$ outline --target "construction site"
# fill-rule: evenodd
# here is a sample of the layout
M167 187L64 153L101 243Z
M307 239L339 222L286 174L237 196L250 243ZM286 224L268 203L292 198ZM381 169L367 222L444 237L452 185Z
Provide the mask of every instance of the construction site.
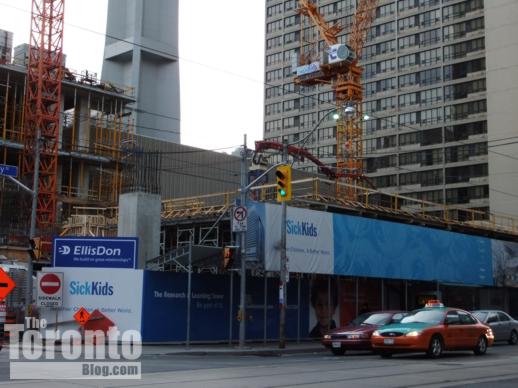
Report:
M358 315L360 305L367 302L375 309L414 309L431 296L467 309L499 305L518 312L515 246L518 234L518 218L482 209L426 200L376 187L365 171L363 128L365 119L361 55L378 6L378 0L360 0L350 26L329 25L314 2L299 0L296 12L301 19L300 50L292 70L294 84L303 87L325 87L332 91L334 108L318 121L310 133L295 142L256 140L254 150L242 145L237 156L200 149L144 136L134 118L134 104L139 102L135 85L119 85L85 70L79 73L67 68L62 46L64 17L63 0L45 1L33 0L30 44L11 50L12 38L7 31L0 47L0 164L17 167L18 177L0 177L0 255L17 267L32 263L36 271L53 265L52 239L56 237L130 237L139 239L140 246L154 245L118 282L122 288L139 278L138 298L131 310L137 326L131 326L126 316L116 318L132 329L148 324L143 333L152 341L184 341L183 333L169 331L169 315L179 316L186 308L187 344L190 340L191 276L195 279L198 295L204 295L214 282L231 305L217 305L221 329L216 340L234 337L232 323L238 315L241 339L246 297L265 298L252 304L261 318L253 322L256 339L267 333L269 303L276 305L280 289L282 306L298 292L296 321L292 310L287 332L301 339L300 322L309 327L309 285L319 276L325 276L328 306L332 281L341 285L343 291L341 321L346 322ZM309 150L309 140L324 118L329 114L336 114L335 163L324 163ZM112 276L119 268L70 268L64 270L69 278ZM164 302L153 287L160 285L172 295L182 294L186 282L188 306L171 299ZM234 210L238 205L250 210L245 230L237 231ZM133 208L121 199L128 194L150 195ZM239 309L233 277L239 270L241 278ZM289 172L290 179L279 185L280 167ZM126 222L137 227L130 236L121 232ZM20 313L22 296L8 304ZM310 41L303 38L310 28L318 36ZM150 217L153 201L158 201L159 212ZM338 38L344 27L348 34L347 44ZM208 339L198 326L197 340ZM71 317L60 311L62 322L70 322ZM292 166L310 166L315 170L297 170ZM248 275L251 284L245 294L245 280ZM92 297L96 303L116 303ZM274 338L279 332L271 331L267 338ZM144 293L142 279L149 279ZM170 303L165 314L162 303ZM202 318L194 325L203 326Z
M37 16L46 12L41 3L34 10L30 45L16 48L14 58L10 57L12 38L5 32L2 62L0 66L0 119L2 163L17 166L24 184L31 188L34 177L34 156L37 125L45 124L45 130L40 129L39 201L37 207L37 237L43 238L39 252L44 263L49 261L49 238L57 235L102 236L116 235L118 197L125 191L147 191L162 195L162 253L176 248L186 241L196 242L203 233L203 226L197 235L192 226L184 228L179 226L194 219L209 226L216 218L228 223L228 216L224 217L238 196L240 158L138 136L129 106L135 102L134 88L98 79L97 74L86 71L76 73L65 66L62 45L63 16L60 1L50 2L55 14L48 29L39 29ZM511 239L518 233L518 226L514 217L415 199L414 197L385 192L374 187L363 172L361 67L358 63L368 30L373 22L377 1L361 1L352 25L346 28L351 34L348 45L338 44L337 36L343 28L333 25L328 25L312 2L301 1L299 14L309 20L300 26L315 25L322 42L341 53L337 60L320 64L318 71L307 71L307 66L320 58L318 40L301 42L300 63L295 82L302 85L331 84L336 98L336 112L344 112L338 123L336 143L337 162L335 167L326 166L302 146L290 145L289 153L295 161L315 164L318 174L298 172L294 175L292 205L325 209L335 208L359 214L462 231ZM27 255L31 196L8 179L2 178L0 236L3 254L13 259L24 259ZM280 144L258 141L255 152L247 154L247 169L264 171L268 163L278 159ZM275 186L271 176L250 190L251 199L274 202ZM209 239L213 245L222 246L232 240L226 225L223 237ZM38 47L40 35L51 33L45 47ZM42 74L40 68L49 69ZM42 110L52 114L44 116Z

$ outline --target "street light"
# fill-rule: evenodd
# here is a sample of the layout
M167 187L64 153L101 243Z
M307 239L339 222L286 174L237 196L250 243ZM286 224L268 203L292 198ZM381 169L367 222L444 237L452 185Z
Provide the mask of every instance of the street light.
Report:
M284 199L282 202L281 219L281 246L280 269L279 273L280 277L279 288L280 315L279 338L279 348L285 348L285 309L287 289L285 285L289 278L287 266L286 235L287 209L287 203ZM301 140L288 144L285 138L283 139L282 158L281 164L288 165L288 146L300 143L302 143L300 149L303 149L308 140L319 127L322 122L330 115L336 120L340 119L341 113L335 109L329 111L325 114L321 118L310 132ZM355 113L356 109L352 105L348 105L344 110L344 115L351 115ZM367 120L371 117L364 115L363 119Z

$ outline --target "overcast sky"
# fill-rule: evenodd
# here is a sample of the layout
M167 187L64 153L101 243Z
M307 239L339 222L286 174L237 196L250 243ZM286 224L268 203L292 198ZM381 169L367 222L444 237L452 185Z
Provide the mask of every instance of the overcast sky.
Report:
M179 40L181 99L181 143L207 149L219 149L228 147L227 153L243 143L243 134L248 134L248 147L253 146L253 141L262 139L264 50L264 0L180 0L179 19ZM86 69L101 74L107 7L107 0L65 0L64 52L67 56L67 66L79 72ZM14 33L14 46L29 41L31 0L0 0L0 28Z

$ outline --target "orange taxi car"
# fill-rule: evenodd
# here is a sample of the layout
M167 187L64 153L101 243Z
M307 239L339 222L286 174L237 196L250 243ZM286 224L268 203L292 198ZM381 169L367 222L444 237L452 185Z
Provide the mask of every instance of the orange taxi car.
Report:
M372 348L383 357L391 357L393 353L410 352L425 352L432 358L440 357L444 350L473 350L476 355L481 355L486 353L488 347L494 343L494 337L491 328L481 323L468 312L460 309L448 308L438 301L429 301L423 309L416 310L405 317L398 323L384 326L373 333L371 339Z

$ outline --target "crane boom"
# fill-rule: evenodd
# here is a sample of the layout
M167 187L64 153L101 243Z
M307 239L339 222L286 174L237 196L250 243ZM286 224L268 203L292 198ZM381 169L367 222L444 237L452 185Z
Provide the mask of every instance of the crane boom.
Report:
M303 15L309 17L317 28L322 38L330 46L335 44L338 42L337 35L344 28L336 24L332 25L328 25L324 18L318 11L317 5L309 0L299 0L300 8L296 11Z
M353 22L351 34L348 41L349 45L356 54L356 60L360 59L368 31L375 18L375 12L378 4L378 0L361 0L358 5Z

